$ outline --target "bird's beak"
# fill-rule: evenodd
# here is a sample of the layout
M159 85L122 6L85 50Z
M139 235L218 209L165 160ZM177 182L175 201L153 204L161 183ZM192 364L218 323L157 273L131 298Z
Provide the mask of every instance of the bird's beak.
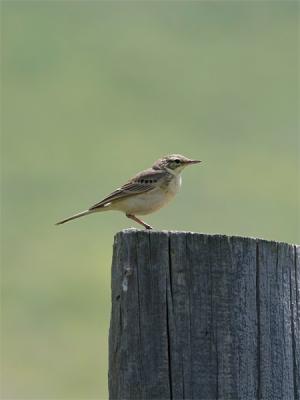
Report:
M189 160L185 162L189 165L192 164L196 164L202 162L199 160Z

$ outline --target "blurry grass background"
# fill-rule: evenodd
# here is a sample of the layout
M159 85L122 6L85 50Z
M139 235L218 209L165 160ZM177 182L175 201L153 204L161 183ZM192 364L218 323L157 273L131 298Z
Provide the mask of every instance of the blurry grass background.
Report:
M297 41L298 5L296 1L153 2L131 1L1 1L2 169L2 321L1 328L2 350L1 387L3 399L107 399L107 347L110 309L110 271L113 237L116 232L134 224L120 213L97 214L61 227L53 226L57 220L88 207L164 154L179 152L189 157L202 159L204 163L184 171L183 189L171 206L145 219L158 229L183 230L253 236L289 242L299 242L297 187L299 183L297 129L298 85L297 76Z

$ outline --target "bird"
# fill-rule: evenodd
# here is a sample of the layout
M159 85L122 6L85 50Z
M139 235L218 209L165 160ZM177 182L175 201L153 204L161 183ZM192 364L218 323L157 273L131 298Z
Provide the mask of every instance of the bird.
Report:
M157 160L150 168L138 173L130 179L122 186L114 191L102 200L86 210L71 216L56 223L56 225L60 225L75 219L98 212L114 210L123 212L128 218L133 220L147 229L152 229L154 228L136 216L151 214L169 203L179 191L182 182L181 173L186 166L196 164L202 162L199 160L193 160L179 154L171 154L163 157Z

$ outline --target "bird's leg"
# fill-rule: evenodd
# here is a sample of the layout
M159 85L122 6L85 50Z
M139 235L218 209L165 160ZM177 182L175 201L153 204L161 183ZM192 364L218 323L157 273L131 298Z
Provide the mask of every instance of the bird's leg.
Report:
M126 216L130 219L131 219L145 227L145 228L151 230L149 229L153 229L152 227L143 221L139 219L134 215L130 214L126 214Z

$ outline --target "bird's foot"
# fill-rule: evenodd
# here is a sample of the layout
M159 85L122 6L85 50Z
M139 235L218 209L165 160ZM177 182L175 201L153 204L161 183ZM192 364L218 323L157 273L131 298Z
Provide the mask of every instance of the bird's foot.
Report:
M131 219L145 227L145 229L149 230L153 229L152 227L132 214L126 214L127 217Z
M145 223L144 222L145 229L148 230L152 230L153 228L153 227Z

